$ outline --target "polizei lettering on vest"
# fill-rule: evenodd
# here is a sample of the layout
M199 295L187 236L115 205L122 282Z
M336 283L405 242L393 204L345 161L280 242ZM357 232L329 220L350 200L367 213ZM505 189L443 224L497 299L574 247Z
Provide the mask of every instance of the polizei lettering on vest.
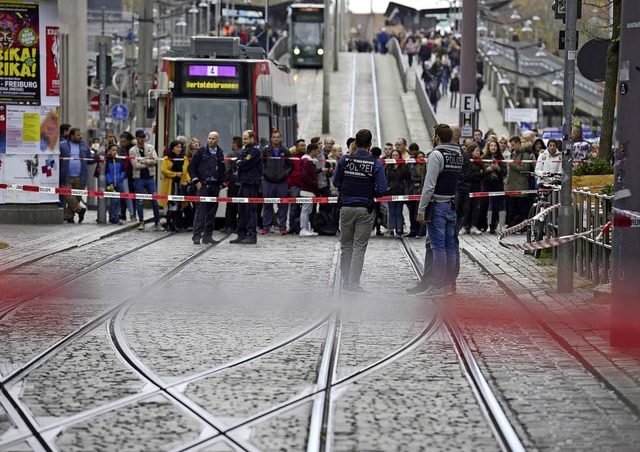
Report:
M375 162L356 159L348 159L345 163L345 173L353 176L362 177L372 177L373 173Z

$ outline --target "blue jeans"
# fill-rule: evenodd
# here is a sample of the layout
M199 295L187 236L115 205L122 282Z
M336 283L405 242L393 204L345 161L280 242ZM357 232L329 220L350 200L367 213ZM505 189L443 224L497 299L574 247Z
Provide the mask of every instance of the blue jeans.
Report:
M451 203L447 202L435 203L432 221L428 223L428 235L431 248L433 255L433 286L437 288L446 286L454 283L458 256L459 252L455 240L457 217Z
M280 198L284 198L288 196L288 190L287 181L285 181L278 183L263 181L262 185L263 187L263 196L266 198L271 198L275 197ZM279 203L277 213L279 227L280 231L286 231L288 204L284 203ZM268 230L272 226L274 208L272 204L264 204L263 209L263 229Z
M134 212L133 200L128 198L124 200L128 210L131 216L135 213ZM122 182L122 190L120 190L124 193L130 193L129 181L126 177Z
M139 178L134 180L135 193L142 193L156 194L156 186L154 178ZM160 220L159 208L158 203L155 199L151 201L152 205L154 218L154 223L158 224ZM142 200L136 200L137 205L138 217L138 221L143 223L144 219L143 204L145 202Z
M403 228L403 208L404 202L395 201L397 202L388 202L388 216L389 230L392 231L402 232Z
M118 198L109 198L109 222L114 224L118 224L120 219L120 206L121 200ZM122 182L114 187L116 192L123 192Z

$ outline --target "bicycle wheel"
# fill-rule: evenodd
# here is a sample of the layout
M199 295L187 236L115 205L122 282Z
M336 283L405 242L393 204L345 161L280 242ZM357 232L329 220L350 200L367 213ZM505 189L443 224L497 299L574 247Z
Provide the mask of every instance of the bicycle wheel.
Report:
M538 221L527 224L527 229L526 236L527 242L535 241L535 226ZM537 203L534 203L531 207L528 215L528 219L533 218L537 213ZM525 254L530 255L534 255L534 252L525 249Z
M533 228L533 241L540 241L544 239L546 227L546 219L537 220L532 223ZM540 257L542 249L535 249L532 253L535 259Z

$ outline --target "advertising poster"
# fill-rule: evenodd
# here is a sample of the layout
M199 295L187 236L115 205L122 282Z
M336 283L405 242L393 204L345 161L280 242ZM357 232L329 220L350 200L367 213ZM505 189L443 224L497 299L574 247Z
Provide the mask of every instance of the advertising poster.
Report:
M54 27L46 26L46 33L46 96L60 96L60 57L59 34L59 27Z
M52 106L42 106L40 116L40 150L43 152L53 152L58 150L59 138L59 112L58 107Z
M4 154L0 154L0 182L4 183L5 179L4 172L4 161L6 157L6 155ZM0 189L0 204L4 204L5 194L6 190L2 189Z
M41 106L30 106L6 105L6 124L7 146L11 153L32 153L40 151Z
M22 4L14 2L0 0L0 102L13 104L40 105L40 86L39 49L38 4Z
M59 173L58 154L28 154L2 155L3 167L6 183L12 184L29 185L35 185L54 188L58 187L59 177ZM33 192L17 192L4 190L4 203L27 203L58 202L58 195Z
M4 104L0 104L0 154L5 154L6 152L6 107Z

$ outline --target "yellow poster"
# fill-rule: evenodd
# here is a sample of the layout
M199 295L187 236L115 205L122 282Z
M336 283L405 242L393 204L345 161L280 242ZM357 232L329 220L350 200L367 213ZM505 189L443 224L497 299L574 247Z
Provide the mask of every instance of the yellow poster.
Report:
M23 143L32 143L36 142L39 143L40 139L40 113L26 113L26 111L23 115Z

